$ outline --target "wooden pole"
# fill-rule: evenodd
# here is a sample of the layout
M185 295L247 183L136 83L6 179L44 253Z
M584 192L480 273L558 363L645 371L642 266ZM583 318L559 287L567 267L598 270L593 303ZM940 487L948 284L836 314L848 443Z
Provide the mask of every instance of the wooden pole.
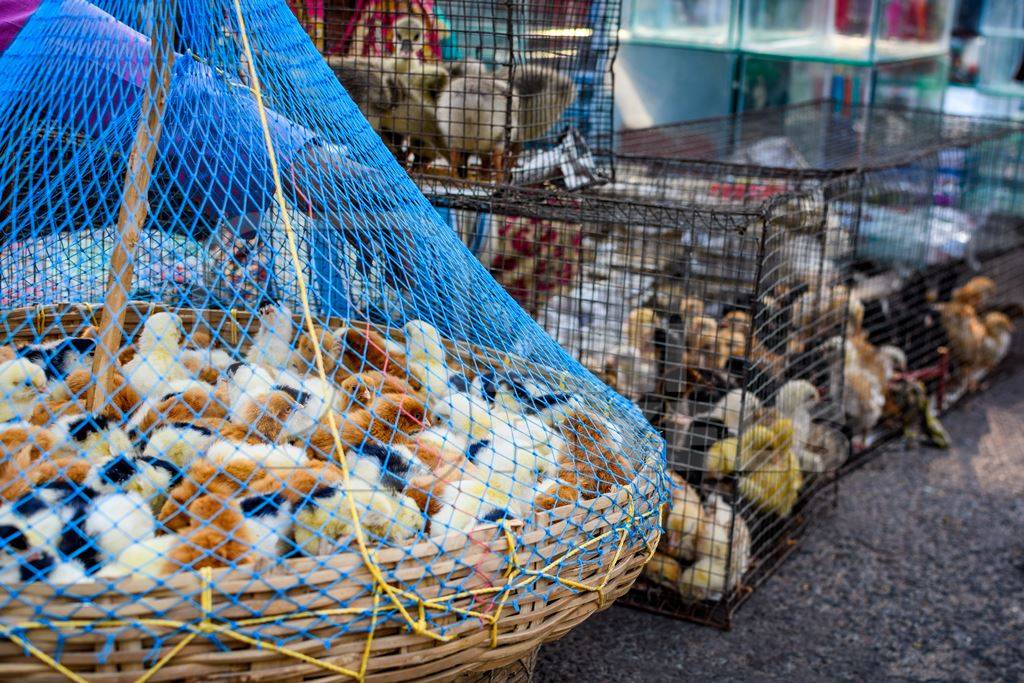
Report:
M152 170L159 144L174 60L173 41L175 18L175 0L157 0L154 4L153 30L147 84L123 190L117 225L118 240L112 252L107 287L101 316L100 331L93 364L94 383L88 404L94 413L103 409L112 390L117 357L121 344L128 296L133 282L135 254L142 226L148 215L148 192Z

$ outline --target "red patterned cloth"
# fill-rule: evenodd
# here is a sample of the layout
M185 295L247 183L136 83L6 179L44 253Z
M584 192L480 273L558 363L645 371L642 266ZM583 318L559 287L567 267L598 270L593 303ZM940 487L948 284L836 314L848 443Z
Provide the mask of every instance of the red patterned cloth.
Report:
M576 271L582 242L581 225L545 219L518 217L504 217L499 223L490 268L493 276L522 307L534 315L543 304L562 287L569 283Z

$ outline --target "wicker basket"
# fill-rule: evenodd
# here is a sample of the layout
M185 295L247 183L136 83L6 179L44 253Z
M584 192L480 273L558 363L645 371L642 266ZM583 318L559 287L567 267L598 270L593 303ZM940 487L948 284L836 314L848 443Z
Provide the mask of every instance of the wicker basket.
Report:
M346 678L321 663L358 671L367 647L369 617L388 607L386 600L358 594L374 581L357 551L332 556L291 560L288 573L277 571L256 575L247 569L220 569L204 575L180 574L161 581L134 579L119 583L117 593L95 594L107 584L73 584L59 593L49 586L27 585L0 609L0 620L8 637L0 641L0 678L33 681L64 681L68 678L37 655L28 657L24 641L90 682L134 681L147 674L157 659L169 658L148 681L217 680L322 681ZM522 680L539 645L559 638L596 611L605 608L630 588L657 541L653 485L643 472L627 488L543 513L518 533L513 553L522 570L512 585L532 577L526 585L512 590L493 626L479 619L452 620L446 643L411 631L403 621L381 621L372 631L364 677L376 681L475 679L490 671L489 680ZM480 584L479 572L500 578L511 553L505 535L493 532L486 537L425 541L411 547L380 549L374 559L384 575L404 583L414 581L420 599L443 597L438 575L465 590ZM15 341L74 330L95 322L99 309L71 306L18 309L3 316L9 339ZM287 619L301 613L327 611L342 600L365 612L303 621L303 632L314 637L302 642L288 641L289 654L260 645L295 633ZM248 314L180 310L185 325L201 317L223 340L238 335L252 322ZM189 631L143 623L156 610L163 611L162 619L217 632L220 647L202 634L175 651ZM259 626L260 641L237 639L232 633L245 634L246 605L259 605L261 617L280 617L281 622ZM125 331L129 336L156 305L130 305ZM446 600L451 607L472 609L473 596ZM43 628L19 630L24 623L45 619L51 621ZM619 552L592 552L600 541ZM73 620L90 628L66 631ZM222 619L237 620L229 633ZM352 630L338 635L347 620ZM571 585L559 581L571 572Z

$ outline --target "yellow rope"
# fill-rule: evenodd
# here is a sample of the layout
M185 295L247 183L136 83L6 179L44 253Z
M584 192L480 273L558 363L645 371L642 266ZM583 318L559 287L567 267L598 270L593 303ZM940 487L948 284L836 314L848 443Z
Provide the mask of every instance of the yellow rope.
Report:
M427 610L458 614L482 619L489 623L491 634L491 647L497 647L497 633L502 609L513 592L526 587L542 578L578 591L598 592L600 596L620 560L628 530L655 514L651 512L636 517L631 503L626 518L623 523L573 548L538 570L526 570L518 565L515 541L507 526L501 525L510 551L507 560L510 564L508 583L502 587L488 587L426 600L404 591L398 591L417 604L418 622L425 623ZM202 616L198 624L166 619L97 620L81 619L46 621L31 621L10 625L0 625L0 634L26 649L30 654L75 683L89 683L86 679L73 672L14 632L37 630L63 630L146 627L185 630L189 632L152 667L136 679L135 683L146 683L199 635L222 635L254 647L268 650L361 681L365 676L380 608L380 595L384 588L379 585L374 589L369 628L358 672L239 632L230 623L216 623L213 613L212 588L212 569L205 568L200 571L200 601ZM552 574L557 566L613 534L621 535L618 547L601 582L594 587ZM336 608L295 613L273 617L257 617L234 622L234 626L240 628L274 622L284 623L315 617L366 614L366 608ZM493 593L502 593L495 612L490 614L443 604L450 601ZM452 638L426 633L425 625L415 632L447 641ZM654 551L652 542L648 547L648 560ZM516 583L511 582L518 577L526 577Z
M449 642L453 637L432 632L427 623L427 609L476 617L490 623L491 647L497 647L498 629L501 612L512 593L529 585L542 577L575 590L598 593L600 606L604 601L603 590L619 562L629 527L638 523L631 498L624 526L614 528L577 546L539 570L526 570L518 564L515 538L505 523L501 527L506 543L508 569L504 588L491 586L427 600L390 584L383 574L366 542L354 498L350 494L349 472L344 458L338 458L343 486L359 553L374 582L373 602L366 642L356 671L239 632L227 624L218 624L213 621L212 570L206 567L200 571L202 618L198 624L159 619L32 622L0 627L0 633L47 665L76 683L88 682L13 632L17 630L154 626L188 630L188 634L135 682L146 683L199 635L223 635L256 648L264 649L362 681L366 674L379 612L381 593L385 593L413 633L441 642ZM252 90L256 102L274 184L274 197L280 211L297 285L306 331L312 343L317 372L323 383L329 381L305 282L295 233L291 223L260 85L239 0L233 0ZM599 584L594 587L549 573L562 563L613 534L620 534L618 545L607 572ZM235 622L240 627L317 617L364 613L363 609L328 609L291 614L286 617L262 617ZM492 615L447 604L458 599L496 594L502 595ZM345 452L333 410L325 415L337 453ZM412 617L402 598L416 605L416 618ZM560 386L566 381L563 373Z

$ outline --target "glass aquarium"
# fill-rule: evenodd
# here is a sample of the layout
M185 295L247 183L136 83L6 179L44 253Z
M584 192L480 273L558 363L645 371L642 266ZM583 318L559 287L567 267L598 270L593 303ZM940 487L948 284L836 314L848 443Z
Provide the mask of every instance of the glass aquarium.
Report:
M650 42L674 45L687 45L726 49L735 47L738 29L739 0L633 0L629 9L626 37L632 41Z
M1019 96L1024 95L1024 2L1020 0L988 0L982 16L980 32L982 36L979 58L978 88L985 94Z
M892 104L928 109L941 109L948 71L948 58L943 56L893 63L882 63L875 66L798 60L745 54L741 68L739 111L754 111L766 108L795 104L826 98L842 104L856 106L869 103Z
M744 7L740 47L749 52L790 58L825 59L843 63L866 64L904 60L942 54L948 51L950 30L954 0L747 0Z

